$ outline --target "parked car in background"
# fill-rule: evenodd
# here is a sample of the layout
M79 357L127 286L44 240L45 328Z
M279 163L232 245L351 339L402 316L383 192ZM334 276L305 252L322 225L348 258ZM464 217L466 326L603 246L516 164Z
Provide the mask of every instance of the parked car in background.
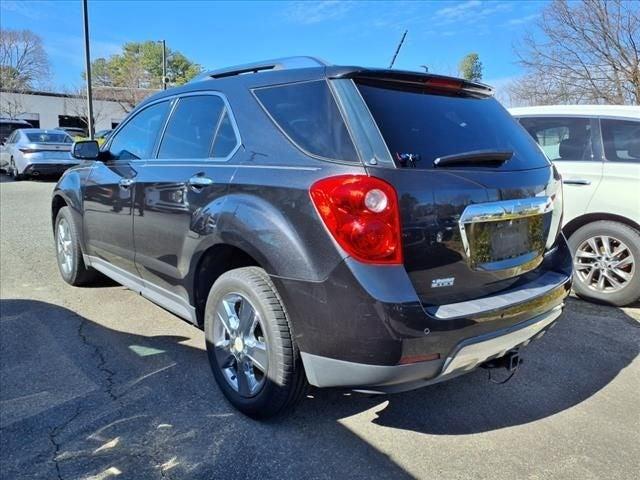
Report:
M563 228L574 257L574 289L581 297L618 306L630 304L640 298L640 107L628 106L578 106L550 106L515 108L509 110L538 143L549 159L553 161L563 177L565 203Z
M113 130L111 129L107 129L103 130L100 130L94 133L94 138L98 143L99 145L103 145L106 141Z
M20 180L25 177L32 176L55 174L60 174L70 167L80 162L72 157L70 153L73 139L64 131L27 128L15 130L0 149L0 167L16 180Z
M0 118L0 145L4 144L11 134L15 130L22 128L31 128L33 127L30 123L25 120L17 119L4 118Z
M87 160L86 167L67 170L54 190L51 207L58 264L63 279L73 286L92 282L97 270L204 329L210 365L223 394L240 410L254 417L271 417L296 403L308 382L318 387L343 387L377 393L409 390L455 377L480 366L518 368L518 349L544 334L560 316L571 282L571 257L560 228L562 201L560 177L532 140L482 84L424 73L332 66L308 57L261 62L204 73L189 84L155 94L135 108L100 149L94 140L74 143L74 156Z
M57 130L61 130L66 132L72 137L74 141L84 139L88 137L88 133L86 129L78 127L57 127Z

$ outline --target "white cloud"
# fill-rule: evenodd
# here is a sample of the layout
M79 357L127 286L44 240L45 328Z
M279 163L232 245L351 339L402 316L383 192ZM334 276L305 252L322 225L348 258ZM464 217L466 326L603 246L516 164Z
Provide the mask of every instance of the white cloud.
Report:
M35 6L34 2L22 2L11 0L3 0L0 3L0 9L5 11L15 13L30 19L35 20L42 18L41 10L32 7Z
M539 17L539 13L537 13L529 15L523 17L513 18L507 21L504 25L507 26L517 26L529 23L533 20Z
M467 1L439 9L434 13L435 26L442 26L454 24L464 24L468 25L480 23L497 13L509 11L513 9L513 3L500 1L491 1L469 0Z
M439 9L435 13L435 17L443 17L452 19L456 19L463 16L467 15L469 8L474 8L479 6L483 3L479 0L469 0L464 2L456 4L456 5Z
M326 0L321 2L299 1L289 4L285 12L285 17L291 22L304 25L314 24L330 20L340 19L352 8L353 3L335 0Z

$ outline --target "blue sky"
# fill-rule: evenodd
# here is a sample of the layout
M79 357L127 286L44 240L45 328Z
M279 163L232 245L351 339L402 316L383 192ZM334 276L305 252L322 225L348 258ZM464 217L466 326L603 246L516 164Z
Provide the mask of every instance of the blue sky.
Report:
M123 42L165 38L170 48L178 50L207 69L264 59L295 55L316 55L333 63L386 67L405 28L410 31L396 62L396 68L419 69L425 63L435 73L454 74L460 58L472 51L478 52L484 65L484 80L498 87L519 74L512 45L540 14L546 1L435 1L425 2L397 1L393 2L331 1L271 2L136 1L89 0L92 58L118 53ZM1 0L0 24L3 28L30 29L41 35L52 65L50 88L70 88L79 84L83 68L82 9L80 0L41 2Z

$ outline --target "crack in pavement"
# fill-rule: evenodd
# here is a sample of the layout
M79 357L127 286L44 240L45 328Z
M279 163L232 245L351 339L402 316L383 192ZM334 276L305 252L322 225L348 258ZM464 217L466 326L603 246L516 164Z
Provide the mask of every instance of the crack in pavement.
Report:
M116 401L120 398L112 392L115 385L113 377L116 373L106 367L106 359L100 347L95 344L90 342L87 336L83 331L84 328L87 323L87 319L78 315L76 316L81 320L77 332L83 343L88 346L94 348L94 354L97 355L99 361L96 368L105 374L106 388L103 390L108 394L112 401Z
M60 464L57 458L60 452L61 443L57 441L57 436L74 420L78 417L81 411L80 403L78 401L75 412L65 421L61 424L49 429L49 442L53 445L54 449L52 460L54 464L58 480L63 480L60 468Z
M77 333L84 345L93 348L94 355L98 357L98 363L95 367L105 374L106 387L102 390L108 395L111 400L120 402L118 396L113 393L113 389L115 384L113 380L114 372L106 367L106 359L99 346L90 342L83 330L87 323L87 319L77 314L75 315L80 321L77 331ZM49 440L54 448L53 456L52 460L54 464L58 480L63 480L58 459L62 443L57 440L58 435L64 431L70 423L74 421L82 412L81 401L78 401L75 411L69 418L60 424L49 429Z

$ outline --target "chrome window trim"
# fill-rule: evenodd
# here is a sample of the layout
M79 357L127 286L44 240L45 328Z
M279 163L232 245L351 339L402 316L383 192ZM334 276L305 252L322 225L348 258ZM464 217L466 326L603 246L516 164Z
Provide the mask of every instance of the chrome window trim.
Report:
M105 152L109 151L113 141L123 128L143 111L152 106L164 102L171 101L173 97L163 97L146 104L138 110L132 110L128 115L114 130L105 144L100 148L100 152ZM170 105L163 127L157 133L163 132L164 127L171 111L173 107ZM154 155L158 140L161 137L156 137L151 155Z
M119 131L142 111L156 104L168 101L170 105L167 115L154 145L153 151L151 156L148 160L155 162L179 162L187 160L191 162L195 160L220 163L229 161L235 154L242 145L242 139L232 110L227 98L223 93L215 91L194 91L174 95L166 96L150 102L132 115L131 114L122 122L117 127L101 151L108 151L114 138L118 135ZM205 95L215 95L222 99L224 105L222 114L226 111L229 115L230 119L236 138L236 145L227 157L208 157L196 159L187 157L183 158L171 158L161 159L157 157L168 123L172 117L181 98L193 96L202 96ZM215 134L212 141L215 141Z
M387 145L371 112L355 83L353 79L333 79L328 82L330 87L334 92L334 96L341 111L355 147L363 163L370 165L377 165L395 168L395 164ZM368 116L363 123L354 109L359 109L361 114ZM361 134L355 135L354 128L359 129Z

